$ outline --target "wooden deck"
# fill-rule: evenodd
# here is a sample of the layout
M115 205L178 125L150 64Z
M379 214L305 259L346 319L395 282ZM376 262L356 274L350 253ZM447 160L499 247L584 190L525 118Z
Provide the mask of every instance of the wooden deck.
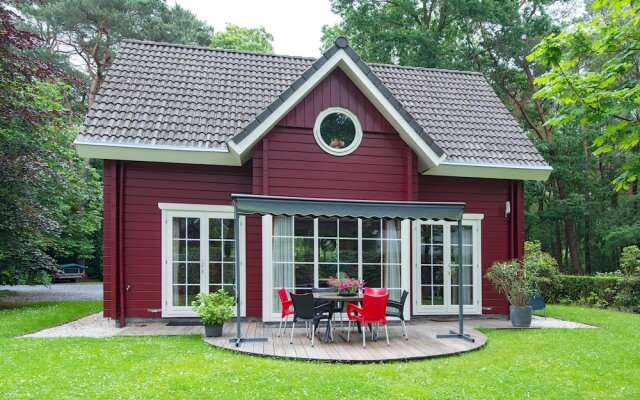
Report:
M384 329L380 327L380 338L376 341L371 341L368 333L366 347L362 348L362 336L354 329L351 334L350 342L346 342L346 323L343 330L337 322L332 343L324 343L325 326L321 325L317 332L314 348L311 344L311 340L306 337L304 325L296 327L293 344L290 344L290 323L285 334L277 336L278 326L261 322L243 322L241 326L244 337L268 337L268 342L246 342L237 347L229 339L235 337L235 324L226 324L221 338L205 338L205 341L214 346L242 353L283 358L343 362L370 362L432 358L462 353L480 348L486 343L486 336L469 326L465 331L475 339L474 344L460 339L437 339L435 335L446 333L451 329L457 329L457 322L410 321L407 325L409 340L404 339L400 325L389 325L389 335L390 345L387 345L384 334Z

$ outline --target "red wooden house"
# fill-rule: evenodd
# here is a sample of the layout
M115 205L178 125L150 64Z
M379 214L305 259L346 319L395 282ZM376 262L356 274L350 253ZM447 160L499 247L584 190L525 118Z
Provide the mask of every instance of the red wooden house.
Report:
M361 277L372 287L385 286L395 298L405 289L411 293L407 316L457 313L457 292L451 272L458 244L455 224L444 221L326 218L263 215L242 217L239 232L233 230L232 193L315 198L455 202L466 202L463 222L464 306L466 314L507 314L507 303L482 276L493 261L523 256L523 180L546 180L552 171L480 73L367 64L348 45L344 38L340 38L318 59L259 54L138 41L125 41L75 143L81 156L104 159L104 316L114 318L194 316L189 304L197 293L223 288L233 292L236 278L246 287L241 296L242 314L268 321L278 320L277 288L296 290L321 285L331 276ZM238 234L242 243L240 277L234 274L234 238Z

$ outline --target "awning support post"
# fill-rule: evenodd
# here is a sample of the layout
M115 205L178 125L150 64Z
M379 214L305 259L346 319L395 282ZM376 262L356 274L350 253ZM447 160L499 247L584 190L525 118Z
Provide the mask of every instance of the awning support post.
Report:
M472 342L476 341L469 335L464 333L464 324L463 301L463 254L462 237L463 239L462 230L462 219L458 219L457 223L458 249L458 296L459 312L458 316L459 320L459 328L458 333L452 330L447 334L442 334L436 335L436 338L457 338Z
M236 201L234 199L234 240L235 244L234 248L235 264L236 312L236 337L228 339L231 342L235 342L235 346L239 347L242 342L260 342L269 340L265 337L257 337L249 338L247 337L243 338L241 334L241 291L240 272L240 254L243 254L240 250L240 216L238 212Z

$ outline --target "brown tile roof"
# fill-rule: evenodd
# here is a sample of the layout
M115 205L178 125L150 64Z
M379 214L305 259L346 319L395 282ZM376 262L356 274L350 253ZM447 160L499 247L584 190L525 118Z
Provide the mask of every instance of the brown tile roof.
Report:
M131 40L124 42L93 105L84 122L76 141L85 143L126 144L214 149L225 149L227 141L241 132L317 60L312 58L270 55ZM447 155L447 162L478 163L532 166L548 165L480 73L369 64L370 69L408 112L407 119L415 119L426 134L422 137L428 142L434 139L436 149L441 148Z

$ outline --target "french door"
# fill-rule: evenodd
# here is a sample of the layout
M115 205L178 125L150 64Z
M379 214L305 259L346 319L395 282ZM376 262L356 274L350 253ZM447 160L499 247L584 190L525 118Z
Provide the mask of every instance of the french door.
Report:
M457 222L437 221L415 221L414 226L414 264L413 305L414 313L423 315L438 314L454 314L458 312L458 231ZM464 312L468 314L481 314L481 277L480 254L480 215L475 218L463 220L462 229L462 265L463 282L462 291Z
M197 294L201 292L208 293L223 289L235 297L235 236L233 214L233 208L229 206L215 206L172 204L161 203L163 228L163 270L162 313L163 317L184 317L196 315L191 306ZM244 218L240 222L240 238L244 245ZM241 274L240 279L244 281L244 256L241 252ZM244 310L244 301L240 307Z

